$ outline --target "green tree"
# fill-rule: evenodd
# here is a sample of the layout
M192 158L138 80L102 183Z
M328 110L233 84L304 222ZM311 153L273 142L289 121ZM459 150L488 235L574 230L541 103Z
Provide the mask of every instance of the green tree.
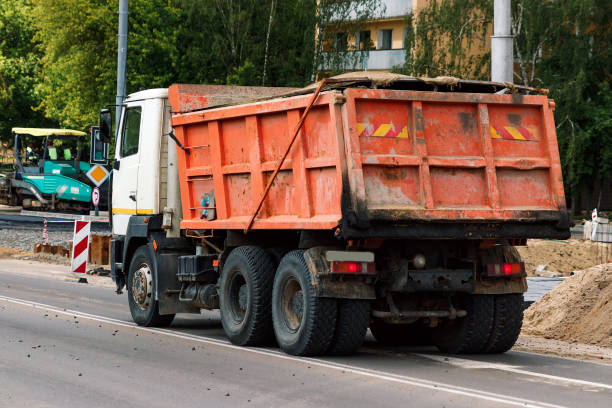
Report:
M316 21L315 53L313 61L313 73L321 69L334 73L349 70L357 70L362 69L362 63L367 56L368 50L361 51L348 44L348 37L356 35L368 21L384 15L385 9L384 3L380 0L321 0L317 2ZM310 79L314 80L314 76Z
M271 0L260 1L246 0L219 0L204 2L197 0L174 0L174 4L182 10L182 22L178 38L179 59L178 82L212 83L223 84L230 82L235 83L236 70L244 70L248 61L253 67L247 83L244 74L240 82L247 85L262 85L265 65L266 77L265 86L302 86L309 82L312 72L317 0L274 0L274 8Z
M62 126L84 129L97 122L97 113L100 107L112 102L116 91L117 19L118 0L33 0L35 4L34 13L37 23L37 38L44 53L42 60L42 77L38 89L43 99L41 106L47 116L60 122ZM180 11L166 0L141 0L130 4L127 71L127 93L134 92L141 88L165 87L171 84L176 76L176 62L178 58L176 45L178 28L180 21Z
M588 207L599 206L600 196L595 195L596 187L612 177L612 131L611 126L612 98L610 94L612 87L612 3L598 0L554 0L555 18L550 23L553 29L548 30L541 57L536 63L536 81L543 87L550 89L550 97L556 101L555 117L565 184L573 204L582 195L586 195Z
M493 13L491 0L433 0L415 15L410 14L405 18L408 27L405 44L406 52L406 64L396 71L416 76L447 76L468 77L476 79L488 79L490 68L490 54L488 50L487 39Z
M12 139L10 131L12 127L25 127L48 126L53 125L52 121L45 119L41 111L35 109L40 103L40 99L35 90L40 74L40 60L42 53L37 42L34 41L35 30L34 19L32 15L31 1L27 0L0 1L0 106L0 141L9 143Z
M596 0L512 0L512 27L515 62L514 78L516 83L550 89L550 95L556 102L555 118L566 191L574 204L581 195L586 194L590 207L597 206L600 196L595 196L596 188L612 177L612 133L611 124L612 99L610 95L612 71L612 24L612 2ZM432 2L415 16L407 16L408 25L406 64L399 71L413 75L449 75L479 79L489 79L490 64L485 39L491 33L492 17L491 0L437 0Z

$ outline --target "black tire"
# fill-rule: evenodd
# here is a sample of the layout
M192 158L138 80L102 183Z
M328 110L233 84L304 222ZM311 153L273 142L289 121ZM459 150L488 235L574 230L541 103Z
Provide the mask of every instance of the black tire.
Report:
M370 301L364 300L338 299L338 310L337 321L334 336L327 353L334 355L348 355L357 352L363 343L368 327L370 315Z
M222 325L227 336L233 344L243 346L266 345L273 339L273 333L271 319L271 298L274 273L274 266L271 257L261 248L253 246L243 246L235 249L231 252L224 264L219 284L220 309Z
M468 295L458 299L456 307L468 311L465 317L448 320L443 321L441 325L436 328L433 335L433 341L440 351L455 354L470 354L482 352L487 344L493 323L494 315L494 297L489 295Z
M414 323L412 324L395 324L387 323L380 319L374 319L369 326L372 334L379 343L389 346L419 346L432 344L431 333L431 329L423 325Z
M162 327L170 325L176 314L162 315L159 314L159 305L154 295L157 289L157 283L154 276L154 260L148 247L145 245L138 248L134 254L130 266L127 283L128 301L132 317L135 323L141 326L152 327Z
M314 292L311 273L303 257L303 251L297 250L288 253L282 259L275 276L272 297L272 315L275 335L280 348L288 354L302 356L313 356L325 353L330 346L336 326L337 306L335 299L314 297Z
M523 316L523 294L504 294L502 295L494 295L494 306L495 310L492 328L488 341L484 349L484 353L503 353L509 350L514 344L518 338L522 326Z

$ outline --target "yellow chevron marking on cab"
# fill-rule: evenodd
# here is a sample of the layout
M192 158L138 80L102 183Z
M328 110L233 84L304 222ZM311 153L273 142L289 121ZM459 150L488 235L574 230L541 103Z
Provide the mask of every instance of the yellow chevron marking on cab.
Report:
M397 136L399 138L409 138L408 131L408 130L407 126L404 126L402 130Z

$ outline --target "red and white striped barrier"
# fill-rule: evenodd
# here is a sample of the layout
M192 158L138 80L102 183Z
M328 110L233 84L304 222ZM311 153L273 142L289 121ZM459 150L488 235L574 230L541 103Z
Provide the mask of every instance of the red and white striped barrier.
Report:
M85 273L88 256L90 233L90 221L75 221L74 226L73 248L72 255L71 271L75 273Z

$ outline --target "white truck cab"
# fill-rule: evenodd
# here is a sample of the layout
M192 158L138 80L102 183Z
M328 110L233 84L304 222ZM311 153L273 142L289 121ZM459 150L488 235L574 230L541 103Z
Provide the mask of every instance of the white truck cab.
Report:
M112 181L112 203L112 235L126 236L129 220L132 215L151 215L163 213L168 201L168 170L169 156L173 168L170 174L175 181L170 189L178 201L178 175L176 171L176 152L174 142L168 135L171 131L170 120L170 106L168 102L168 90L164 88L141 91L131 94L125 100L118 126ZM180 212L180 201L175 202L174 208L166 211L177 216ZM173 224L178 228L178 217ZM169 150L169 142L172 146Z

